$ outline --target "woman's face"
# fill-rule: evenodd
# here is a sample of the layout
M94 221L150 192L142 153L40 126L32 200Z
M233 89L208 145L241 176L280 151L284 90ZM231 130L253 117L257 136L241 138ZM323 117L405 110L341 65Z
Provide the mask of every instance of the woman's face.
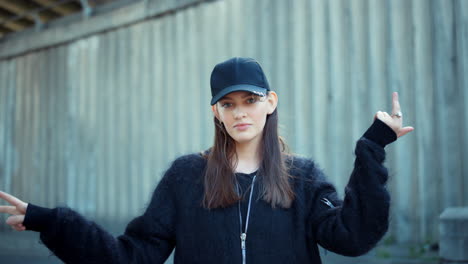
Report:
M277 104L277 94L271 90L266 97L261 97L246 91L238 91L227 94L214 105L211 107L216 117L222 122L228 133L237 143L259 142L261 138L265 124L267 115L273 113Z

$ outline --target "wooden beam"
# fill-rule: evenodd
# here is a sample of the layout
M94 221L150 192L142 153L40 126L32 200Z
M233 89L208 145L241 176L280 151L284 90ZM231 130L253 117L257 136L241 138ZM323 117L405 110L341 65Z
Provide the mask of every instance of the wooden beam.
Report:
M20 16L24 16L31 20L35 21L35 18L33 14L30 14L24 15L38 8L34 5L24 0L17 0L13 1L7 0L0 0L0 7L1 7L15 14ZM51 15L44 12L41 12L38 14L41 21L42 22L46 22L55 18L55 17Z
M9 13L0 9L0 27L1 27L7 28L14 31L19 31L24 29L33 25L33 23L29 23L21 19L9 21L14 15L12 15Z
M50 8L50 9L62 15L67 15L80 11L80 8L78 8L72 5L67 4L63 4L55 5L56 3L56 1L48 0L32 0L35 2L45 7L54 6Z

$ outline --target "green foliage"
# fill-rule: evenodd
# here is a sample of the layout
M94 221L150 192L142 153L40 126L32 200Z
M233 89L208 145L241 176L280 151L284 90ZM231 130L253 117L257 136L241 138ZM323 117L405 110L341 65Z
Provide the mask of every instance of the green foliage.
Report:
M416 245L418 246L411 246L409 249L409 257L412 258L419 258L423 256L425 252L425 250L423 246Z
M388 250L380 248L378 250L377 248L376 254L377 258L386 259L387 259L391 258L391 254Z
M394 236L388 235L390 236L385 237L383 240L383 245L387 246L395 244L396 240Z

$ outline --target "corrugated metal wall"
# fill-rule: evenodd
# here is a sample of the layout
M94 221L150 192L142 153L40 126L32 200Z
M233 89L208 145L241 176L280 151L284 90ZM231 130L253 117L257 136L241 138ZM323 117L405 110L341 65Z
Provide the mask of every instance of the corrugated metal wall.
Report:
M293 151L316 159L341 192L348 180L353 164L355 142L369 126L376 110L391 111L391 91L399 91L405 124L415 126L415 131L387 147L387 164L391 177L389 185L393 199L390 237L400 242L421 242L438 240L438 215L447 206L468 206L467 151L468 103L468 1L460 0L315 1L226 0L204 3L176 12L84 38L0 61L0 188L25 200L44 206L68 205L117 233L122 232L127 222L143 211L153 189L171 160L184 153L204 150L212 144L213 127L210 107L209 76L216 63L233 56L250 56L259 60L267 73L271 86L278 92L281 129ZM9 232L3 224L0 229L3 234Z

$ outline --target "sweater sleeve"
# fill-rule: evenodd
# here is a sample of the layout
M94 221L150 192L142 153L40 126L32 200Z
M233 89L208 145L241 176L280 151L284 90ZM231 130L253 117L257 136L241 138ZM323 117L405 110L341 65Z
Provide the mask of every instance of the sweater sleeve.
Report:
M343 201L338 200L334 186L326 181L322 171L315 167L310 170L316 180L313 203L309 219L315 239L322 247L336 253L348 256L358 256L366 253L373 248L386 232L388 228L388 224L390 201L390 196L385 187L388 176L387 170L383 165L385 158L384 146L396 140L396 135L393 130L377 118L369 129L357 142L355 151L356 157L353 170L345 190L345 197Z
M152 196L151 201L144 214L132 220L127 226L124 234L117 237L112 236L101 227L95 223L86 219L76 212L68 208L56 208L52 209L44 208L32 204L28 205L24 223L25 227L29 230L40 232L40 239L56 256L66 263L164 263L175 246L175 232L174 228L176 209L174 194L171 188L171 169L169 169L159 183Z

